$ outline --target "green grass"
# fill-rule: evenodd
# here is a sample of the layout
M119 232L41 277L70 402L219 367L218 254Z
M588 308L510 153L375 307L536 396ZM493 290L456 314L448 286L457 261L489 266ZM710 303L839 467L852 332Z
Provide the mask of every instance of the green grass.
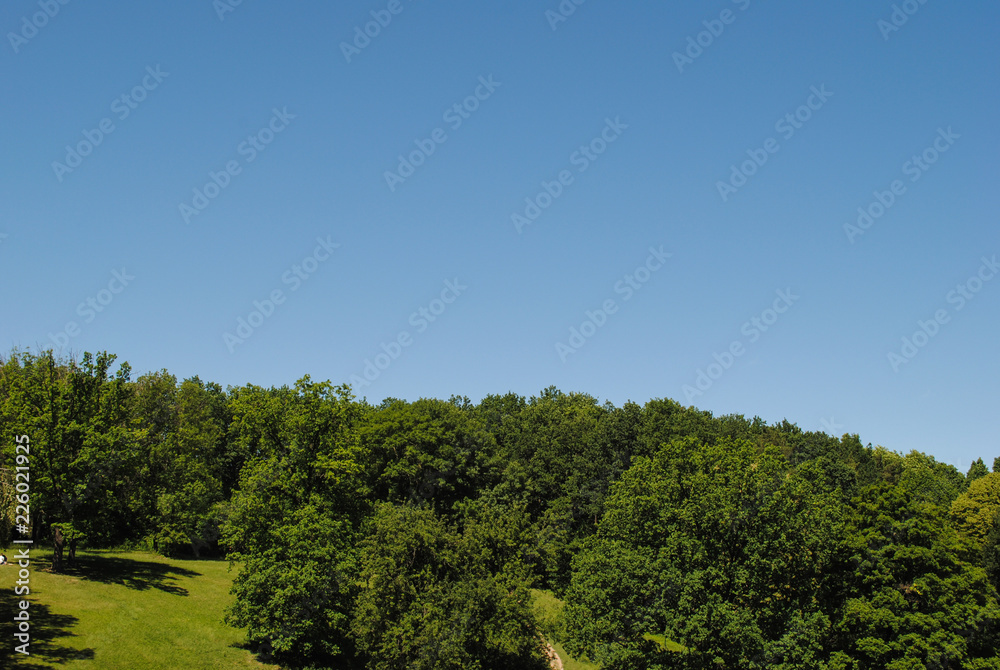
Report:
M558 621L565 603L549 591L532 589L532 596L534 609L543 629L558 629ZM564 664L564 670L600 670L600 666L570 657L561 644L553 639L548 639Z
M221 623L225 607L233 600L229 592L233 576L226 561L173 560L154 554L138 552L80 551L77 566L63 574L50 572L51 550L31 550L30 586L31 646L31 657L13 653L13 627L11 616L22 597L14 594L19 567L0 565L0 668L87 670L277 670L278 666L261 664L243 645L244 633ZM564 603L548 591L532 590L534 609L547 630L558 630L558 622ZM558 641L550 640L563 662L565 670L600 670L599 666L570 657ZM10 558L17 552L10 549L3 551Z
M278 667L257 662L253 654L242 647L244 633L222 623L223 610L232 600L229 589L233 578L225 561L170 560L154 554L130 552L79 552L77 567L63 575L49 572L51 551L32 550L30 583L31 657L13 653L13 626L9 615L22 597L13 594L19 569L15 566L0 566L0 667L35 668L59 668L67 670L175 670L263 670ZM10 558L17 552L6 549L5 554Z
M664 635L647 634L649 633L643 635L643 639L649 640L655 642L660 647L661 651L668 651L678 653L687 651L687 647L668 639Z

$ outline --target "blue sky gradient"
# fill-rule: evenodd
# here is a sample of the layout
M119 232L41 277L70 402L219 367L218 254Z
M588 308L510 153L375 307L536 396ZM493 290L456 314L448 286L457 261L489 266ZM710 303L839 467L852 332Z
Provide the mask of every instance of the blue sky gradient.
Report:
M919 449L966 470L973 459L1000 456L995 420L1000 371L997 211L999 5L985 2L766 3L750 0L698 3L522 2L492 4L377 0L351 3L184 0L171 4L11 1L0 7L0 88L4 158L0 166L0 347L115 352L139 373L160 368L225 384L289 385L302 375L348 383L367 399L532 394L549 385L620 403L667 396L710 411L797 422L803 429L852 434L897 451ZM859 207L881 215L856 228ZM400 174L400 157L420 164Z

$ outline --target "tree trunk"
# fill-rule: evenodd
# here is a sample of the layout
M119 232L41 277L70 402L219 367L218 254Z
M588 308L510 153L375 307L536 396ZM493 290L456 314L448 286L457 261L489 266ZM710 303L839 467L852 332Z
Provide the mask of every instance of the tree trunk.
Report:
M34 514L34 520L31 526L31 538L34 544L38 544L42 536L42 530L46 522L44 511Z
M61 572L63 567L63 551L65 544L65 538L61 530L58 526L54 526L53 560L52 561L53 569L57 572Z

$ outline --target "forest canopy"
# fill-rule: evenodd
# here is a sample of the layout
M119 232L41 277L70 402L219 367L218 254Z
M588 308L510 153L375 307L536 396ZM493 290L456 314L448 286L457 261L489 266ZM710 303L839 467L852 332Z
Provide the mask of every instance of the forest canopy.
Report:
M546 641L558 641L573 654L614 670L676 668L879 669L1000 668L1000 458L986 453L965 474L923 452L901 453L863 444L857 434L834 436L738 415L717 416L666 398L617 406L551 387L530 398L510 393L482 398L359 401L348 386L302 378L291 387L223 387L196 377L180 380L164 369L133 378L130 366L105 351L72 359L15 350L0 361L1 546L13 538L15 438L31 439L31 539L54 547L56 570L73 561L78 548L140 547L170 556L226 556L235 568L234 602L225 615L262 657L290 668L526 669L547 667ZM531 606L532 589L549 591L567 604L556 620L542 620Z

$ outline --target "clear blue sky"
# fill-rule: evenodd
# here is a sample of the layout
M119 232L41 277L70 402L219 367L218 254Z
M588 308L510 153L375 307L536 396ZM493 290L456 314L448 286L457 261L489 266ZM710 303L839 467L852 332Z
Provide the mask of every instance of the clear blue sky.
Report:
M988 262L1000 254L997 121L1000 9L995 2L926 2L892 3L759 2L657 3L563 2L564 21L556 0L539 3L244 1L238 6L205 0L159 3L10 0L0 8L0 138L0 280L3 286L0 348L111 350L139 373L159 369L227 384L289 385L304 374L339 383L375 370L355 392L371 400L515 392L529 396L550 385L616 403L668 396L710 411L797 422L803 429L859 433L862 440L903 452L918 448L966 470L972 458L1000 456L996 419L1000 372L1000 284ZM859 206L882 216L855 230Z

